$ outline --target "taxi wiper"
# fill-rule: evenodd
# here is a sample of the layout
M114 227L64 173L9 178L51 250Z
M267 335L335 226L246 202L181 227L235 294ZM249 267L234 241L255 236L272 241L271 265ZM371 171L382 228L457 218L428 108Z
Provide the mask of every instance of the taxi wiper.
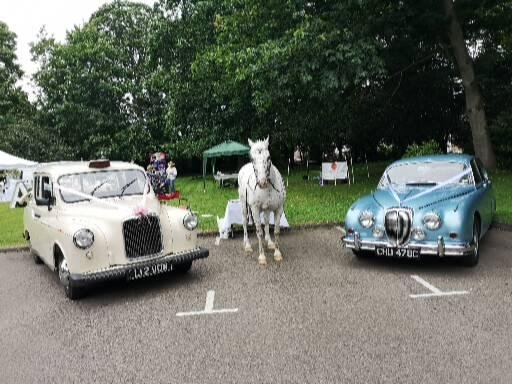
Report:
M94 193L105 184L106 184L108 180L104 180L104 181L100 183L100 184L93 188L93 190L91 192L91 196L94 196Z
M125 192L127 189L128 188L138 179L136 178L135 178L126 184L121 188L121 192L119 196L120 197L122 197Z

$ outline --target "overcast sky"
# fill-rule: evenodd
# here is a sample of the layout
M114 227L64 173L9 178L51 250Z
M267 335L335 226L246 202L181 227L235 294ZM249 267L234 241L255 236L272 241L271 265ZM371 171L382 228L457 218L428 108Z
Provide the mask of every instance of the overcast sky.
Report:
M112 2L112 0L0 0L0 20L6 23L11 31L15 32L17 36L17 53L18 61L25 73L25 77L22 86L31 96L33 90L29 80L31 76L36 70L36 66L31 61L30 48L29 44L36 41L41 28L44 24L49 35L53 35L58 40L63 42L67 30L71 30L74 25L80 25L87 21L91 15L95 11L103 4ZM140 0L140 2L152 5L156 0Z

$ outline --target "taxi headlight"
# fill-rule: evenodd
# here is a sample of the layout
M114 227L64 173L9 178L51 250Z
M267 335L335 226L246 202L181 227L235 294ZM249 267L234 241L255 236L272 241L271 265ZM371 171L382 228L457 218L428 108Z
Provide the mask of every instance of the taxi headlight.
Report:
M425 226L428 230L437 230L441 225L441 219L439 215L436 213L432 212L426 214L423 219L423 222Z
M367 210L365 210L360 214L359 219L360 224L365 228L370 228L373 226L374 222L374 215L371 211Z
M93 232L88 229L80 229L74 234L73 238L73 242L77 248L84 249L90 248L94 242L94 236Z
M183 220L183 224L185 227L186 228L191 231L197 228L198 224L198 216L190 212L186 214Z

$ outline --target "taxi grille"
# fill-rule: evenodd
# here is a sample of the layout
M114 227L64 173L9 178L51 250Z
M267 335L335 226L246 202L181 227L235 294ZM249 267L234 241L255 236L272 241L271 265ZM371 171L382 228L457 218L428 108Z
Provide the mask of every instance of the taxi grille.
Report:
M397 208L388 209L385 215L385 230L389 240L391 241L396 245L401 245L407 242L409 239L411 231L412 215L411 209Z
M129 258L134 258L153 255L160 253L163 250L160 224L158 216L150 215L148 216L128 220L123 223L123 231L126 255Z

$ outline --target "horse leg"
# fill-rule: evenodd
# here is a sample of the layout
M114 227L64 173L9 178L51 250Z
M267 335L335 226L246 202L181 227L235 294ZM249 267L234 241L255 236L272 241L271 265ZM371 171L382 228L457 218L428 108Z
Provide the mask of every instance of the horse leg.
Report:
M275 245L272 241L271 239L269 226L270 222L270 212L271 211L267 210L264 212L265 228L265 239L267 242L267 246L269 250L273 250L275 249Z
M283 209L282 207L280 208L274 212L274 237L275 243L274 260L277 261L281 261L283 258L279 248L280 223L281 217L283 213Z
M243 239L244 244L244 248L245 252L250 253L253 251L248 237L247 224L248 226L248 213L247 204L243 201L241 199L242 211L243 223L244 237L244 241Z
M251 207L251 208L253 215L253 219L258 239L259 246L259 250L258 263L261 265L265 265L267 264L265 255L262 242L263 232L261 224L260 212L259 208L255 207Z

